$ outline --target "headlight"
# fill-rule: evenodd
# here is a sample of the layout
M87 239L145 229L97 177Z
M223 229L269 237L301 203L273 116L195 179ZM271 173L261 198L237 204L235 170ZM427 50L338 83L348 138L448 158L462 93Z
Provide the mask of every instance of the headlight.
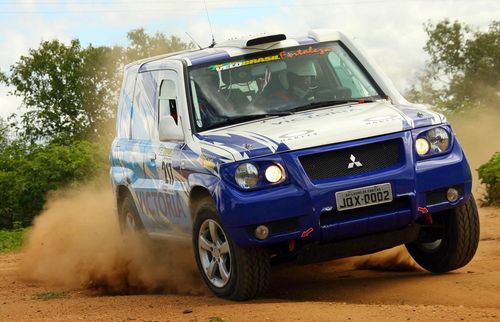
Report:
M447 130L441 127L437 127L422 133L418 137L415 142L415 147L416 151L419 156L424 156L438 154L444 152L449 149L450 141L450 135Z
M425 155L429 152L430 148L430 143L424 138L418 138L415 143L416 152L421 156L423 156Z
M265 171L265 179L271 183L275 183L279 182L283 180L285 176L283 169L279 166L275 164L268 166L266 170Z
M448 132L442 128L438 127L436 128L431 130L426 133L426 137L430 143L430 147L432 151L432 152L439 153L447 150L449 146L449 141L450 143Z
M235 175L235 181L241 188L248 189L254 188L258 182L258 170L256 166L251 163L243 163L236 168Z

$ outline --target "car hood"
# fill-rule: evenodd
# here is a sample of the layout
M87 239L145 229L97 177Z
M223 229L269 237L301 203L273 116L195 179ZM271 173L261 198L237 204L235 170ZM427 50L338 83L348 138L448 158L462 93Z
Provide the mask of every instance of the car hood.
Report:
M432 112L426 109L413 106L395 106L386 101L379 101L371 103L357 104L322 108L280 117L273 117L198 133L195 135L205 146L210 145L223 149L230 153L238 160L276 153L354 140L402 131L418 127L442 123L445 119L441 114Z

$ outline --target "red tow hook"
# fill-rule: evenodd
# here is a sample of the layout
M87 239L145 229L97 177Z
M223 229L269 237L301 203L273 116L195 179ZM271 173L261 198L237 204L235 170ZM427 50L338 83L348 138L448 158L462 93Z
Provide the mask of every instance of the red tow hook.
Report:
M301 238L305 238L309 236L309 235L315 230L311 227L306 230L302 232L301 237Z
M433 220L431 216L426 207L418 207L418 209L417 210L424 215L427 222L431 225L433 224Z

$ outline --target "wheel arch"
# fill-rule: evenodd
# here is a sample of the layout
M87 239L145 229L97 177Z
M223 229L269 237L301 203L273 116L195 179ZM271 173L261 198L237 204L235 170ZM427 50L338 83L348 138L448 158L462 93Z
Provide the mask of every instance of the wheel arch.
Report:
M189 195L189 209L190 215L192 222L194 222L196 213L196 208L198 203L203 200L210 199L215 205L216 203L211 193L206 187L198 185L191 187L191 189Z
M219 215L220 192L219 194L221 181L220 177L211 174L199 173L194 173L188 176L189 192L189 210L192 222L194 222L196 209L196 206L200 200L204 200L208 198L213 202Z
M116 187L116 202L118 209L119 209L122 202L124 198L128 195L132 196L130 191L129 188L123 185L120 185Z

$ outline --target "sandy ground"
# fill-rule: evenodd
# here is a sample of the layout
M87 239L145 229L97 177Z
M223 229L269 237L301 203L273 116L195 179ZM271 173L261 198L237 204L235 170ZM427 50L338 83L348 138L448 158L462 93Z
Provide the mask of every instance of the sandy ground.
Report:
M480 208L481 241L475 257L469 265L452 273L435 275L420 270L406 271L390 271L406 267L406 263L399 265L389 265L396 255L405 257L402 249L393 249L381 254L306 266L287 266L274 269L272 288L262 299L241 303L222 300L211 295L205 290L199 295L182 295L165 292L157 293L145 292L133 295L107 295L101 291L82 288L65 289L27 280L21 276L19 268L23 259L23 253L0 254L0 321L39 320L52 320L161 321L274 321L470 321L500 321L500 208ZM379 260L383 265L366 265L361 269L356 267L355 263L366 263L365 258L372 264Z

